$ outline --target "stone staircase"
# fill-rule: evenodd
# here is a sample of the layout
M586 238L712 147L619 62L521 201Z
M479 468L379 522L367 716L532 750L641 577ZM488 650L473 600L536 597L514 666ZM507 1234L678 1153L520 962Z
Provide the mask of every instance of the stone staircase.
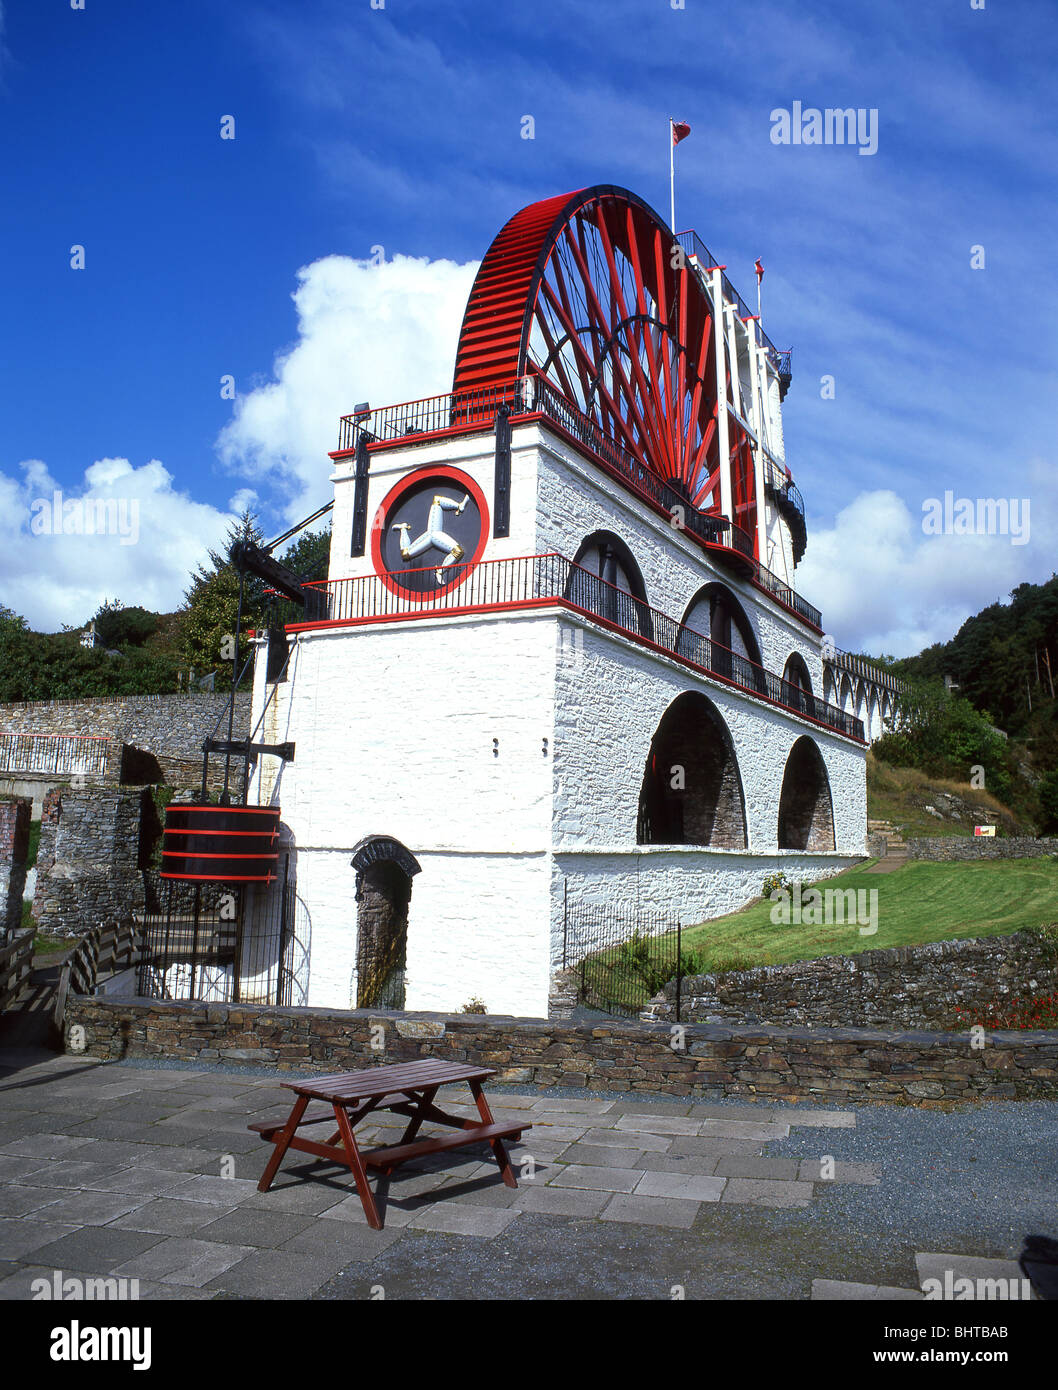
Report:
M867 872L888 873L898 869L908 862L909 853L901 831L894 828L888 820L868 819L868 834L881 837L885 842L885 855Z
M66 953L34 957L31 972L19 993L7 1009L0 1013L0 1049L46 1048L52 1050L59 1048L59 1038L55 1020L56 998Z

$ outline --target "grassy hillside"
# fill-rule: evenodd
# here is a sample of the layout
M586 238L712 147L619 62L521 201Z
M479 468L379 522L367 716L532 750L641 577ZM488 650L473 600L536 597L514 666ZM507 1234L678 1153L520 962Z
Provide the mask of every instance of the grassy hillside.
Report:
M890 766L869 752L867 756L868 819L887 821L906 836L972 836L976 824L996 824L1000 835L1032 834L1032 828L1021 822L1009 808L987 791L973 788L965 782L933 777L916 768Z

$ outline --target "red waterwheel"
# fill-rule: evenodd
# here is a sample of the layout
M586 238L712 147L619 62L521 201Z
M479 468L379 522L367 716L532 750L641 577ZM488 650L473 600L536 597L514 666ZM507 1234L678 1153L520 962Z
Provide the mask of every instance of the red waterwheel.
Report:
M720 510L720 438L713 306L705 286L687 263L672 233L648 205L626 189L598 186L535 203L516 214L495 238L478 271L465 312L456 359L454 392L488 390L529 374L539 376L564 395L610 439L671 484L697 508L716 515ZM729 414L729 459L735 525L755 535L755 501L747 435ZM730 375L725 364L726 396L731 399Z

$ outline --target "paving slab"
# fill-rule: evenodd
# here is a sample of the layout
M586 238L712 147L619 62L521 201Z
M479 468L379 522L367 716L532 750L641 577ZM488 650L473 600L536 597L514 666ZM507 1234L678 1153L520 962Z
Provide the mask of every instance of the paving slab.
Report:
M811 1301L924 1301L924 1296L920 1290L836 1280L813 1279L811 1293Z
M666 1152L676 1140L671 1136L665 1136L637 1131L632 1139L628 1132L609 1128L591 1128L585 1132L579 1141L587 1144L617 1146L628 1149L634 1148L641 1151Z
M30 1157L16 1157L6 1154L0 1155L0 1177L4 1183L27 1180L35 1173L45 1168L52 1160Z
M641 1166L639 1161L646 1151L638 1149L633 1146L625 1147L586 1144L579 1141L564 1150L561 1157L561 1164L586 1164L599 1167L614 1167L631 1168Z
M695 1201L635 1195L617 1194L611 1200L601 1214L601 1220L647 1225L689 1229L693 1223L699 1209Z
M390 1203L376 1201L384 1222L384 1229L393 1229L405 1226L421 1211L431 1204L428 1199L421 1199L403 1206L398 1206ZM368 1227L367 1218L358 1195L346 1199L318 1214L321 1219L339 1221L350 1224Z
M1025 1277L1017 1261L981 1257L952 1253L919 1252L914 1256L920 1287L928 1278L937 1278L944 1282L946 1272L950 1270L953 1281L963 1278L974 1280L1016 1280L1020 1283Z
M520 1187L514 1205L516 1209L528 1213L545 1214L577 1218L594 1218L599 1216L611 1198L612 1193L573 1188L561 1188L552 1186L527 1185Z
M453 1201L478 1206L502 1208L514 1205L521 1187L521 1182L518 1189L508 1188L496 1174L485 1178L480 1178L476 1181L461 1181L447 1184L436 1193L438 1201L444 1202ZM543 1177L526 1181L544 1185Z
M614 1125L615 1130L637 1132L665 1136L698 1136L703 1122L687 1117L663 1114L647 1115L626 1115L619 1116Z
M433 1204L429 1197L414 1197L400 1206L374 1198L386 1230L398 1229ZM364 1206L359 1197L348 1197L320 1214L320 1220L339 1220L347 1225L367 1227L367 1217L364 1213Z
M635 1188L635 1196L668 1198L698 1202L712 1202L719 1201L726 1185L726 1179L713 1176L701 1176L654 1172L645 1172Z
M715 1172L720 1158L689 1155L671 1155L652 1153L644 1153L638 1160L634 1166L649 1172L682 1174L686 1176L712 1176Z
M72 1224L50 1223L29 1217L19 1218L0 1218L0 1261L21 1260L39 1248L79 1229Z
M722 1137L767 1142L788 1137L789 1127L786 1123L712 1119L701 1120L699 1133L701 1137Z
M146 1196L87 1189L63 1195L40 1209L44 1214L41 1219L66 1224L81 1226L102 1226L125 1215L146 1203ZM58 1193L59 1189L53 1189L53 1194Z
M347 1182L330 1184L326 1182L298 1180L281 1184L278 1178L267 1193L256 1191L256 1184L252 1184L254 1190L252 1195L239 1201L243 1209L255 1209L312 1215L320 1215L357 1191L350 1175Z
M400 1239L404 1231L399 1227L377 1231L367 1226L359 1227L347 1222L330 1222L314 1221L310 1227L287 1240L281 1247L281 1252L323 1258L329 1262L336 1258L346 1263L355 1260L370 1261Z
M790 1126L805 1126L839 1128L854 1128L856 1124L856 1114L851 1111L805 1110L796 1107L788 1107L777 1113L776 1117Z
M151 1279L182 1286L202 1287L221 1274L253 1251L253 1247L232 1245L179 1237L166 1237L149 1249L118 1266L113 1272L119 1276Z
M551 1113L564 1111L597 1114L607 1113L615 1108L615 1102L585 1098L571 1098L549 1097L532 1102L531 1108L535 1111ZM503 1103L507 1104L507 1098L503 1097Z
M0 1301L35 1301L33 1286L35 1280L43 1278L51 1287L55 1272L53 1266L23 1265L0 1279ZM88 1280L101 1278L98 1271L94 1272L70 1268L63 1268L63 1279L76 1278L87 1284Z
M549 1186L583 1188L594 1190L629 1193L633 1191L637 1183L643 1176L642 1171L637 1169L612 1167L604 1168L578 1164L571 1164L564 1168L550 1181Z
M49 1243L38 1247L34 1254L35 1263L66 1271L83 1268L98 1274L112 1274L118 1265L143 1253L165 1238L157 1234L117 1229L113 1227L86 1226L61 1236Z
M28 1182L24 1183L0 1186L0 1216L18 1217L34 1212L51 1204L64 1195L72 1198L78 1195L77 1189L63 1189L55 1187L36 1186ZM70 1224L83 1224L78 1221Z
M5 1144L3 1151L18 1156L39 1157L43 1158L64 1157L86 1147L88 1141L81 1137L49 1132L36 1132Z
M678 1136L673 1138L667 1152L672 1155L686 1155L718 1158L730 1155L751 1155L760 1156L763 1152L761 1142L751 1139L729 1138L713 1136L706 1138L698 1138Z
M106 1229L127 1229L155 1233L161 1235L188 1235L196 1233L206 1225L237 1209L233 1207L226 1209L210 1204L162 1197L151 1201L109 1224Z
M817 1178L819 1165L813 1161L806 1165L795 1159L781 1159L764 1156L739 1155L723 1157L717 1160L716 1174L725 1177L795 1180L804 1175L800 1171L806 1167L815 1167Z
M314 1225L314 1218L303 1215L236 1208L197 1227L197 1236L201 1241L274 1249Z
M154 1195L179 1195L180 1199L230 1207L239 1204L242 1200L258 1195L257 1183L250 1179L216 1177L199 1174L192 1175L176 1174L177 1181L169 1191L160 1191Z
M337 1273L348 1261L336 1256L307 1255L287 1250L256 1250L214 1278L204 1287L241 1298L301 1300L307 1298Z
M519 1214L518 1210L496 1209L453 1202L437 1202L426 1210L416 1215L407 1228L434 1231L493 1239L504 1231Z
M745 1203L770 1207L797 1207L809 1205L813 1196L813 1184L797 1181L765 1180L746 1178L729 1178L722 1196L723 1203Z

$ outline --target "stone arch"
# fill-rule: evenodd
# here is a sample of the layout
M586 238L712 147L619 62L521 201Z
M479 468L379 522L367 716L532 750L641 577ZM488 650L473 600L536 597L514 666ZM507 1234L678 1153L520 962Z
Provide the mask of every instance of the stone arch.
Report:
M826 768L818 748L812 739L802 736L793 744L785 766L778 816L778 848L821 852L835 849L835 837L832 798Z
M746 658L757 666L762 666L760 647L750 619L735 593L722 583L712 582L699 589L688 604L682 619L682 624L722 647Z
M408 917L413 877L422 868L409 850L397 840L383 836L372 836L358 842L351 861L356 873L357 931L356 952L356 1008L404 1008Z
M868 710L868 722L865 729L868 740L872 742L881 735L881 703L880 692L876 686L872 686L871 691Z
M673 700L663 715L651 743L641 788L636 838L640 844L693 844L735 849L748 848L744 796L736 757L728 728L713 703L698 692L686 692Z
M648 638L653 638L653 624L642 573L630 548L619 536L607 530L597 530L585 538L579 546L565 587L564 596L572 603L589 612Z
M854 691L850 677L846 674L841 678L839 706L847 714L854 715Z
M861 679L857 684L854 715L862 724L866 735L869 721L869 684Z
M824 702L832 705L837 703L837 693L832 672L829 666L824 666L823 689L823 698Z
M815 711L811 679L806 662L799 653L792 653L785 664L781 686L782 702L788 707L805 714L814 715Z

